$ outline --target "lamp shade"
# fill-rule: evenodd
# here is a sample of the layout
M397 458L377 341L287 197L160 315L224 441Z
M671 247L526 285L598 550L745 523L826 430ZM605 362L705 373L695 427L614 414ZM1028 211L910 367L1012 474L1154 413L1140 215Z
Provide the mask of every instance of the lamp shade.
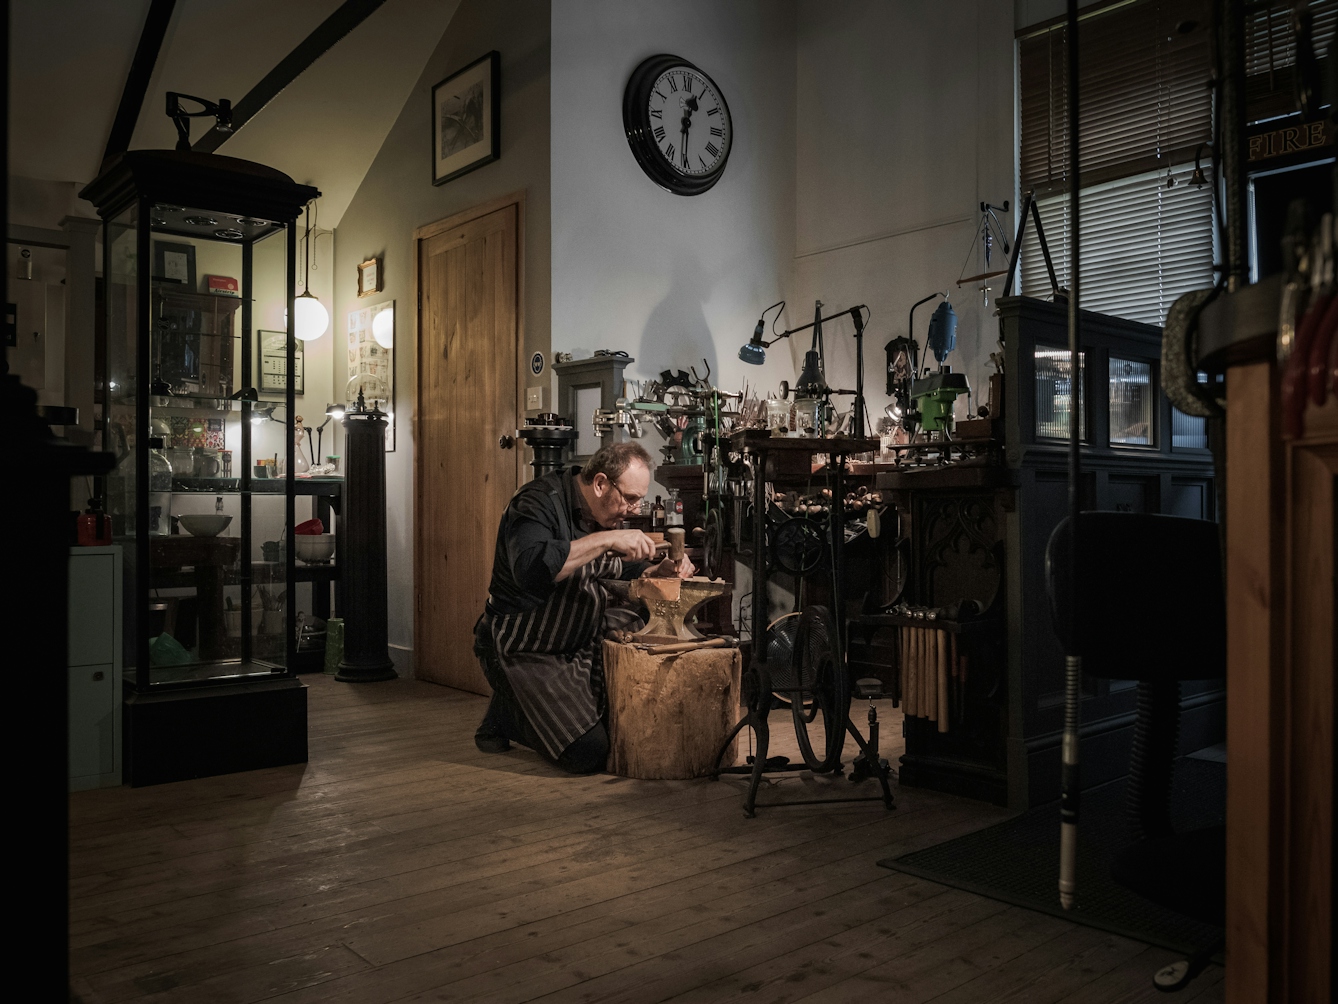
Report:
M760 318L749 342L742 346L739 352L739 358L746 363L757 365L764 363L766 346L763 340L764 320Z
M321 302L309 291L305 291L295 298L295 335L299 340L308 341L321 337L329 326L329 313Z
M372 333L376 342L383 347L388 348L393 347L394 333L394 310L390 306L377 312L372 320Z

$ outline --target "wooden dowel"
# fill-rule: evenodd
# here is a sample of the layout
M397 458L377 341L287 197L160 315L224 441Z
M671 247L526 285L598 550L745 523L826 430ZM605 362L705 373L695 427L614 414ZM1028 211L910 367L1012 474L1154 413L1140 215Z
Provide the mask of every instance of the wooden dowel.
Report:
M905 715L912 717L916 716L914 700L915 695L914 664L914 628L906 627L902 629L905 636L906 658L906 684Z
M904 627L897 627L898 643L898 671L900 703L904 714L910 714L907 702L909 690L908 685L908 630Z
M937 722L939 718L937 675L937 632L929 628L923 629L925 648L924 673L923 678L927 700L928 714L930 721Z
M937 633L937 681L938 703L938 724L940 732L947 732L949 728L948 689L948 632L939 629Z

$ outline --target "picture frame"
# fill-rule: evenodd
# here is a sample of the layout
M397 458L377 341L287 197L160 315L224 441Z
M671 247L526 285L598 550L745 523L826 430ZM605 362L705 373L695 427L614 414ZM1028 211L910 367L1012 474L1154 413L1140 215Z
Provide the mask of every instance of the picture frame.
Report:
M257 392L263 400L282 399L286 394L287 348L287 331L258 330L256 334L257 368ZM304 354L302 341L294 339L294 393L298 396L304 395Z
M154 240L152 279L178 283L189 292L196 292L196 247L191 244L183 244Z
M387 415L385 446L386 452L394 452L396 448L395 393L395 300L388 300L375 304L358 307L348 312L346 325L347 377L344 399L348 408L354 407L361 391L367 408L378 407Z
M441 185L488 163L498 160L500 155L500 53L494 49L432 87L431 113L432 184Z
M381 258L373 258L358 264L358 297L365 297L382 291L384 287Z

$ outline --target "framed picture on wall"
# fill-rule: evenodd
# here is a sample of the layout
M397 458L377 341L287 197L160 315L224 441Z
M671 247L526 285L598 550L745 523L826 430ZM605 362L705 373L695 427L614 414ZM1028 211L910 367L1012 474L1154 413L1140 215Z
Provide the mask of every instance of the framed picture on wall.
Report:
M381 259L373 258L358 264L358 297L364 297L369 296L381 291L384 287L381 270Z
M441 185L500 157L500 54L494 50L434 86L432 90L432 143L433 185Z
M194 245L173 243L164 241L153 241L153 279L180 284L186 291L196 292L196 250Z

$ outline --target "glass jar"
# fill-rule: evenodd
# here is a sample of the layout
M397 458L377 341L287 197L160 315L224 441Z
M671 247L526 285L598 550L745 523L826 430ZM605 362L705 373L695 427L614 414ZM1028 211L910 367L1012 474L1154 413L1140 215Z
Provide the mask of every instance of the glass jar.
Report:
M150 535L167 535L170 531L170 513L172 493L173 469L164 452L164 443L161 438L153 437L148 440L149 450L148 464L149 471L148 515L149 531Z
M769 398L765 401L767 428L775 435L784 435L788 430L790 419L790 402Z
M803 399L796 401L794 406L795 416L793 435L798 436L816 436L818 432L818 418L821 407L821 401L817 399Z

